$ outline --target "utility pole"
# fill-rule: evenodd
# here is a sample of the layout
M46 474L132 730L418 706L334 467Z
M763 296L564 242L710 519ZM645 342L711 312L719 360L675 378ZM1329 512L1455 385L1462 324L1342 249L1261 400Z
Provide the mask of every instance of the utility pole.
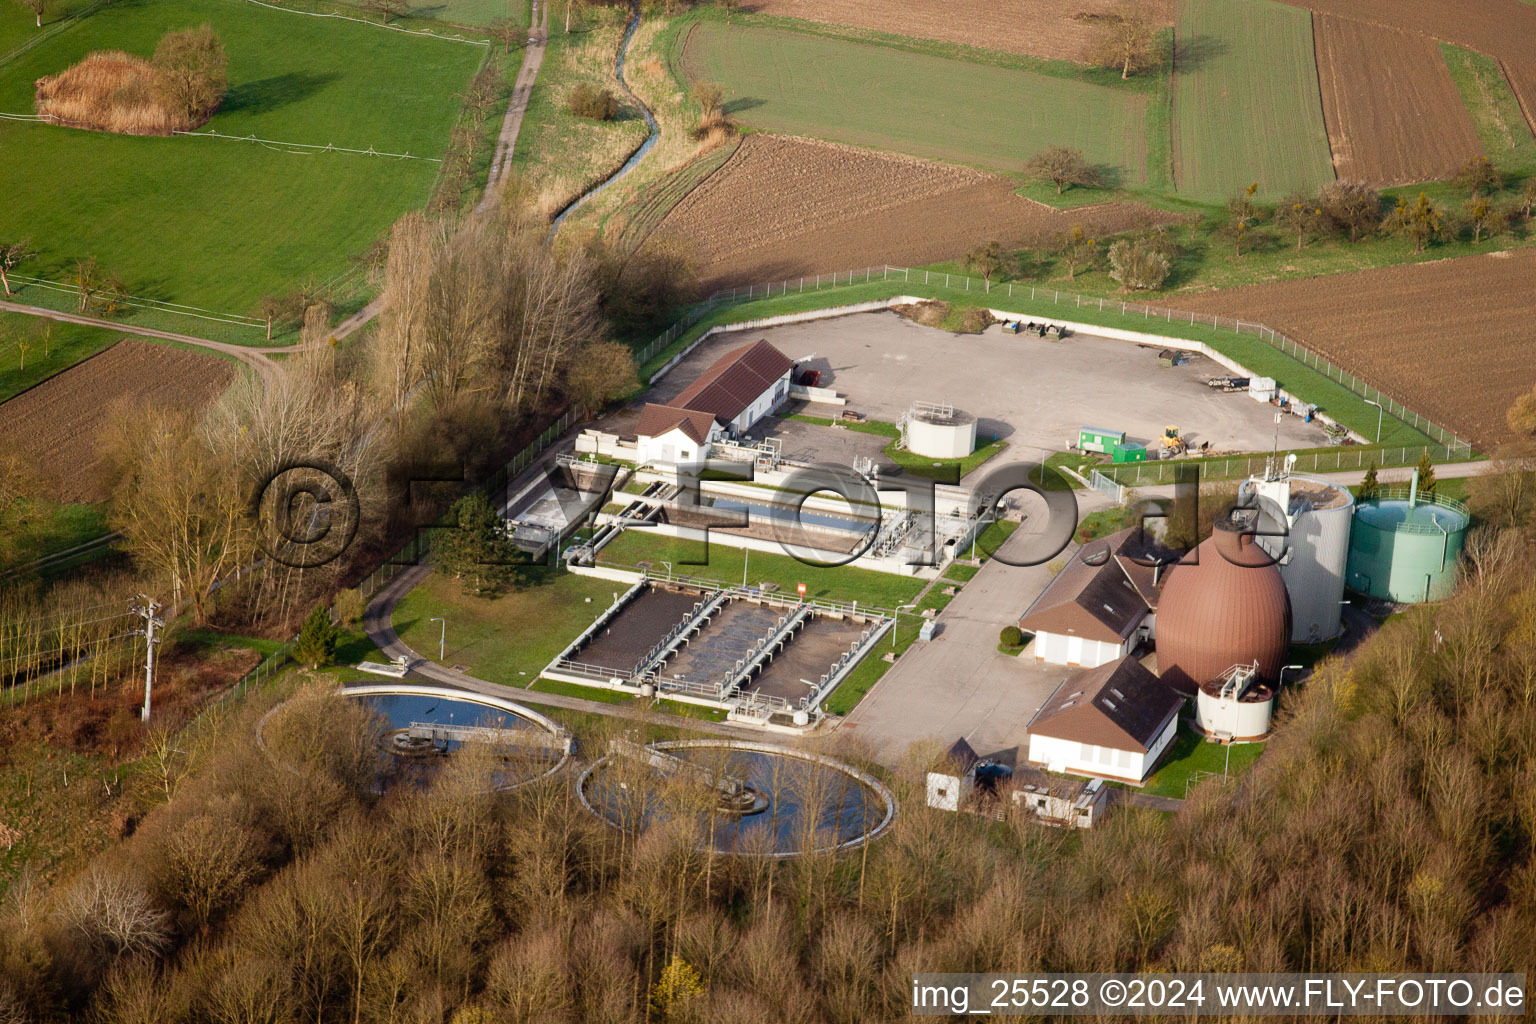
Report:
M146 638L145 685L145 693L143 706L141 712L141 721L147 723L150 718L155 666L155 649L162 640L157 631L164 628L164 621L157 616L162 606L147 595L139 594L137 600L142 604L134 610L144 620L145 624L142 631L135 631Z

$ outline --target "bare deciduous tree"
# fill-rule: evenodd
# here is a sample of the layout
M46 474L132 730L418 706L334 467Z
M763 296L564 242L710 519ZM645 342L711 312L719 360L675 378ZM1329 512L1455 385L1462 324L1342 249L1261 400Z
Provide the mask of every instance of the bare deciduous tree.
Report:
M1120 69L1123 81L1134 73L1158 66L1164 58L1158 36L1158 28L1136 4L1126 3L1116 12L1102 19L1096 59L1105 66Z
M153 60L157 73L156 84L167 104L188 122L196 122L206 117L218 108L228 87L227 69L228 57L218 36L209 25L205 24L197 28L168 33L158 43Z
M49 0L16 0L20 5L34 15L35 19L35 25L38 29L42 27L42 18L49 6Z
M13 294L9 281L9 274L18 265L34 256L35 252L28 241L26 239L0 243L0 285L3 285L6 295Z
M632 393L640 387L632 354L627 346L614 342L598 341L583 346L572 359L566 377L567 388L573 401L590 417L609 402Z
M146 891L131 879L103 866L95 866L65 891L58 910L61 923L90 950L109 959L154 954L166 947L170 937L168 916L164 910L156 906Z
M1381 201L1379 193L1361 182L1336 181L1324 185L1318 192L1319 205L1325 214L1342 230L1348 233L1351 242L1358 241L1361 234L1375 229L1381 221Z
M1081 150L1062 146L1051 146L1026 162L1025 170L1028 175L1038 180L1049 181L1056 185L1058 195L1062 193L1066 185L1098 186L1102 179L1097 169L1087 162Z

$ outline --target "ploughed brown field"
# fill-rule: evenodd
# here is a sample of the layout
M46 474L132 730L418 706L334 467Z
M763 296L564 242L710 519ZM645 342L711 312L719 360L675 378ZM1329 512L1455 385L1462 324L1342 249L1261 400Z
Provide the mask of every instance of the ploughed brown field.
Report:
M1180 219L1175 215L1133 203L1108 203L1062 211L1016 196L1009 181L980 171L794 137L755 134L748 137L730 159L684 198L651 237L680 239L693 255L706 288L791 279L883 264L914 265L958 257L978 244L993 240L1020 246L1036 246L1079 223L1093 237Z
M1436 42L1429 37L1319 12L1314 17L1314 31L1325 118L1336 171L1340 178L1386 185L1411 183L1451 177L1482 149L1472 123Z
M1522 105L1528 120L1536 119L1536 7L1518 0L1283 0L1288 3L1320 13L1362 21L1388 28L1404 30L1470 48L1499 59Z
M1536 367L1530 356L1533 335L1531 297L1536 294L1536 250L1523 250L1177 296L1178 307L1256 320L1291 335L1408 406L1480 446L1492 446L1509 437L1504 411L1536 383Z
M967 45L1046 58L1090 63L1098 37L1098 20L1122 7L1119 0L864 0L750 0L744 7L756 12ZM1160 24L1172 25L1174 0L1137 0L1136 5Z
M151 404L161 408L203 408L228 387L236 372L233 364L217 357L139 340L124 340L0 405L0 450L26 452L49 482L52 496L64 501L94 501L106 498L99 481L103 431L119 411Z

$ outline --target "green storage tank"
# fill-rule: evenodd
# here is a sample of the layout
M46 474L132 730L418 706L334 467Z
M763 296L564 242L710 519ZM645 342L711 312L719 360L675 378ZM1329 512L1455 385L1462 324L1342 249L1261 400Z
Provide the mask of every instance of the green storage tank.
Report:
M1114 446L1112 456L1112 463L1128 463L1145 461L1147 457L1147 450L1144 445L1135 443L1121 443Z
M1357 502L1352 523L1346 574L1348 588L1369 597L1403 603L1437 601L1451 595L1471 513L1464 504L1451 499L1416 495L1413 490L1383 490L1374 498Z

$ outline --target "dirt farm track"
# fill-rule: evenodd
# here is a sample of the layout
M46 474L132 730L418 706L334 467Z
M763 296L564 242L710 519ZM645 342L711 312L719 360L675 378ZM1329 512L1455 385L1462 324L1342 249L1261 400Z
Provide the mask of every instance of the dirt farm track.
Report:
M1338 177L1382 184L1402 184L1449 177L1482 150L1471 119L1435 41L1427 37L1326 14L1314 16L1314 32L1325 119Z
M1257 320L1286 333L1479 446L1488 447L1508 438L1504 412L1518 396L1536 386L1536 366L1529 357L1532 335L1531 296L1536 294L1536 250L1523 250L1172 297L1169 303L1180 308Z
M1015 195L1009 181L979 171L797 138L754 133L728 161L691 192L664 220L653 237L682 239L696 258L706 287L782 280L884 263L910 265L957 257L981 241L1027 244L1045 239L1078 224L1095 236L1178 219L1173 215L1132 203L1111 203L1060 211Z
M234 378L236 364L218 357L139 340L124 340L0 405L0 450L25 452L33 459L57 498L69 501L103 500L98 468L102 457L101 434L118 410L153 403L156 407L201 409L222 392Z
M913 3L900 0L750 0L744 6L755 12L986 48L1053 59L1089 62L1096 39L1096 17L1118 10L1120 0L950 0ZM1172 24L1174 0L1145 0L1137 5L1163 24Z

